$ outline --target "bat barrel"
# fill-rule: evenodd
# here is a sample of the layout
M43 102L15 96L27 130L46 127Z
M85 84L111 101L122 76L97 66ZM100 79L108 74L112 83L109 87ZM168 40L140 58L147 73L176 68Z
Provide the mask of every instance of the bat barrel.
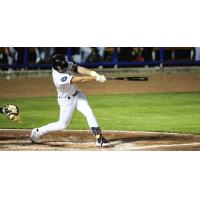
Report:
M146 76L142 77L115 77L107 78L107 80L120 80L135 81L148 81L148 77L144 77Z

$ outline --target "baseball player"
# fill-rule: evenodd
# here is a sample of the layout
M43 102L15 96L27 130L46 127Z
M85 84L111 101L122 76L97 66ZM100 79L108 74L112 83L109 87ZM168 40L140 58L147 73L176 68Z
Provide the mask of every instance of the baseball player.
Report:
M55 54L57 55L52 56L50 60L50 64L52 67L52 73L53 81L57 90L58 96L58 103L60 107L60 116L58 121L38 128L34 128L31 133L30 140L34 143L38 143L39 138L44 135L52 131L58 131L67 128L71 120L74 110L76 109L80 112L86 117L88 124L96 139L96 146L105 146L110 143L104 138L98 123L94 114L88 102L86 97L77 87L74 83L90 82L97 81L102 83L106 81L106 77L88 69L77 65L70 62L66 60L64 56L60 54ZM73 72L80 74L84 76L73 76Z

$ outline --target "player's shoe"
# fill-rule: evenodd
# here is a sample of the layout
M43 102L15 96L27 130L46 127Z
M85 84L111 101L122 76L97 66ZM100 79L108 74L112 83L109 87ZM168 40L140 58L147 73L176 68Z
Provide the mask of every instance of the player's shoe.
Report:
M104 146L102 147L109 146L109 142L100 134L99 134L95 136L96 138L96 145L97 147L101 147Z
M103 146L109 146L109 142L103 137L100 127L91 127L91 129L96 139L96 146L100 147Z
M41 135L39 132L39 130L40 129L36 128L32 130L30 138L31 142L36 144L37 142L38 144L38 141Z

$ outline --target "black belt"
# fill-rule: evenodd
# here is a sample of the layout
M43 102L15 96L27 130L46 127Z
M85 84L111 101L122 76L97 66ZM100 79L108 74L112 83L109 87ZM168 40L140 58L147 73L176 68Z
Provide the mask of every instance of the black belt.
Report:
M71 98L76 96L79 92L77 90L74 94L68 97L68 100L71 99Z

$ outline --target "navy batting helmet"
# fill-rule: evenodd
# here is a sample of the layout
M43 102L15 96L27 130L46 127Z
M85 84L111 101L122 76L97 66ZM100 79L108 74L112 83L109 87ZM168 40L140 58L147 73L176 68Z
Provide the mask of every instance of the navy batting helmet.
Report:
M65 73L67 71L68 67L68 63L65 58L62 54L56 54L52 56L50 60L50 64L53 68L54 69L59 72L61 73Z

